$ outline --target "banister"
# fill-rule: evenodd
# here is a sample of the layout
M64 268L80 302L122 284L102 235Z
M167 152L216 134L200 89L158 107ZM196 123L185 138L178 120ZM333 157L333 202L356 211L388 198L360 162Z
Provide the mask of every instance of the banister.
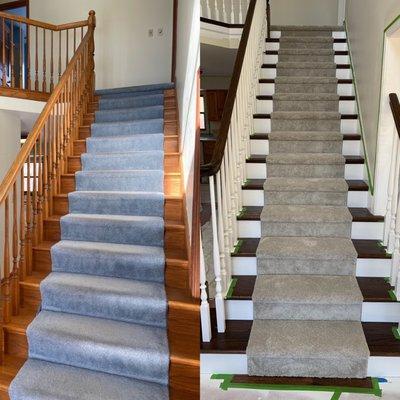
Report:
M4 18L18 22L23 23L37 27L54 31L59 31L63 30L76 28L81 27L88 26L89 23L88 20L84 20L75 22L58 25L53 24L40 21L28 18L21 16L11 14L4 12L0 12L0 18Z
M88 42L92 39L94 30L96 25L95 15L95 11L90 11L88 21L87 19L86 24L89 28L68 65L46 104L35 123L30 134L24 144L21 148L16 158L10 167L1 184L0 185L0 204L2 204L8 195L22 168L26 160L29 156L36 143L46 121L49 117L52 110L59 97L61 91L73 69L77 60Z
M214 175L219 171L223 157L228 135L235 101L240 77L247 46L257 0L251 0L248 10L236 58L232 76L228 92L223 111L219 132L210 163L205 164L201 166L200 175L202 177Z
M389 101L394 120L397 131L397 132L400 139L400 104L399 99L396 93L390 93L389 96Z

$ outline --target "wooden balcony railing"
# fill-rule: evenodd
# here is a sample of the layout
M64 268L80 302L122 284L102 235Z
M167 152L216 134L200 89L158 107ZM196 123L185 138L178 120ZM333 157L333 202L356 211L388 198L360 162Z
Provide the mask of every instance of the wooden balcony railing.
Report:
M81 21L60 25L55 25L42 22L23 17L0 12L0 94L5 95L23 96L23 92L28 96L39 99L47 99L49 95L57 84L88 29L88 20Z
M7 323L12 315L18 314L19 304L19 283L32 268L32 247L43 239L43 231L42 220L51 214L53 195L59 193L62 173L66 173L67 157L73 154L73 141L78 138L78 128L86 112L88 103L93 100L94 86L94 44L95 14L92 10L86 23L73 24L59 30L69 29L73 26L88 26L86 32L63 73L60 77L46 105L37 120L32 130L0 186L0 240L2 256L1 272L2 322Z

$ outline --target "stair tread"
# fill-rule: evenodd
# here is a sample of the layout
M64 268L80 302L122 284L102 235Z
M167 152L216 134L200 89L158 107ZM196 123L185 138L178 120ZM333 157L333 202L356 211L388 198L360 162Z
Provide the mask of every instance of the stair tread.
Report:
M314 237L265 237L260 240L257 250L257 256L264 258L312 259L327 259L334 260L349 259L351 260L357 257L357 253L350 239L344 238Z
M62 312L98 317L162 327L166 327L166 295L163 283L143 281L93 275L58 272L52 272L41 282L42 304L42 310Z
M272 95L273 100L284 101L339 101L341 97L337 94L333 93L276 93Z
M296 165L300 164L305 165L325 165L323 164L331 165L333 164L337 165L341 165L345 164L346 160L344 156L340 154L328 153L274 153L266 156L266 164L278 164L285 165L289 164Z
M270 31L343 31L345 30L343 26L341 25L323 25L319 26L313 25L271 25L270 29L272 30Z
M285 132L279 131L277 132L272 132L268 134L269 140L272 141L325 141L323 142L332 141L343 141L343 135L339 132L301 132L303 131L295 132Z
M271 113L271 118L274 119L300 120L308 119L319 120L338 120L341 118L341 114L339 112L323 111L275 111Z
M270 177L264 183L264 191L269 192L275 191L302 192L348 192L348 185L344 178L290 178Z
M10 393L15 398L32 398L33 395L37 399L58 399L61 393L67 393L71 399L104 400L123 400L129 397L134 398L139 398L145 400L157 399L164 400L168 400L168 390L167 386L157 384L86 369L68 366L30 358L24 366L11 386Z
M363 297L359 288L356 278L352 276L287 275L259 275L256 280L252 298L255 303L307 304L323 304L327 305L332 304L348 305L355 304L359 304L361 313L361 305L363 301Z
M107 368L107 372L129 377L150 379L149 373L153 376L154 382L166 384L168 377L168 369L169 361L167 333L165 329L155 327L91 317L42 310L37 316L29 327L27 333L30 346L30 357L55 362L101 371ZM142 352L148 353L144 360L141 356ZM115 361L114 365L109 365L109 359Z
M263 208L260 218L262 222L293 223L303 223L303 222L316 224L327 223L338 223L347 222L351 223L352 217L347 207L345 206L327 206L305 205L268 205Z

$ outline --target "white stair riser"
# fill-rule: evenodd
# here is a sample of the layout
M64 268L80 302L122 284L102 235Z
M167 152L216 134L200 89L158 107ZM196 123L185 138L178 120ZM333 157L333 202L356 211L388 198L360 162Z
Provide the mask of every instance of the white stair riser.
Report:
M247 179L266 179L267 175L267 168L265 163L246 163L246 169L247 173L246 174ZM346 164L345 169L345 179L364 179L364 164Z
M338 111L342 114L356 114L357 112L356 102L353 100L342 100L340 101L339 102L339 109ZM258 113L265 114L269 114L273 112L273 100L257 100L256 105L256 112Z
M400 310L400 302L364 302L362 306L362 316L361 318L362 322L398 322ZM253 304L252 300L225 300L226 320L253 320Z
M262 68L261 71L261 78L264 79L275 79L277 75L277 71L276 68ZM352 76L350 67L347 69L336 69L336 78L341 79L351 79Z
M384 222L352 222L352 226L351 239L359 239L382 240L383 238ZM261 221L240 220L238 223L238 236L246 238L261 238Z
M242 190L242 196L243 206L264 206L264 194L263 190ZM368 191L349 191L348 194L347 203L348 207L361 207L363 208L368 207Z
M254 132L257 133L270 133L271 131L271 119L267 118L255 118L253 119L254 123ZM349 119L351 120L342 119L341 122L341 126L340 130L342 134L351 133L357 133L358 131L358 120L356 119Z
M273 95L275 92L275 84L273 83L263 83L259 84L259 94L262 95ZM354 95L354 89L353 84L349 84L348 83L344 84L337 84L338 88L337 93L339 95L346 95L351 96L349 95Z
M246 354L228 354L206 353L200 354L200 373L209 374L247 374L247 358ZM368 376L379 377L400 377L400 357L384 357L370 356L368 364Z
M252 155L269 155L269 144L268 140L254 139L250 141L250 149ZM344 140L343 143L342 155L352 155L356 156L361 155L361 140Z
M280 43L278 42L267 42L265 48L266 51L275 51L279 50L280 46ZM334 43L333 46L334 51L348 51L348 48L347 43Z
M346 32L344 31L335 31L333 32L332 33L332 37L335 38L339 39L340 38L346 38ZM270 33L270 37L273 38L280 38L281 36L281 31L271 31Z
M356 276L361 277L389 277L391 270L391 259L361 259L357 259L356 272ZM257 261L256 257L232 257L232 275L250 275L254 276L257 275Z
M279 56L276 54L264 54L263 58L263 62L267 64L275 64L279 62ZM349 56L345 55L336 55L334 58L334 62L337 64L348 64L350 63Z

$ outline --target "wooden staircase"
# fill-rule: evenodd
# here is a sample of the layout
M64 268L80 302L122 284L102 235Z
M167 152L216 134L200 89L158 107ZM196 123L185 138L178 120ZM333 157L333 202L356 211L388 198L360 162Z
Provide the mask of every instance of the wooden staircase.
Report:
M174 89L165 92L165 142L164 146L165 156L165 176L164 180L166 197L165 206L165 223L166 281L169 310L168 319L168 328L170 352L170 399L199 399L199 311L198 302L190 297L189 278L189 247L184 195L182 189L180 162L178 128L175 93ZM3 326L4 342L4 361L0 368L0 400L8 398L7 391L10 383L28 356L28 347L26 329L35 316L40 305L40 283L51 271L51 247L61 239L60 226L60 218L68 212L68 193L75 191L75 173L81 169L80 155L86 151L86 140L90 135L90 126L94 119L94 113L98 106L98 98L89 104L88 110L79 129L79 138L73 142L73 155L68 157L66 173L61 175L60 192L53 195L51 214L43 220L43 240L32 248L32 265L25 276L19 283L19 292L20 306L18 314L11 317L11 321Z

